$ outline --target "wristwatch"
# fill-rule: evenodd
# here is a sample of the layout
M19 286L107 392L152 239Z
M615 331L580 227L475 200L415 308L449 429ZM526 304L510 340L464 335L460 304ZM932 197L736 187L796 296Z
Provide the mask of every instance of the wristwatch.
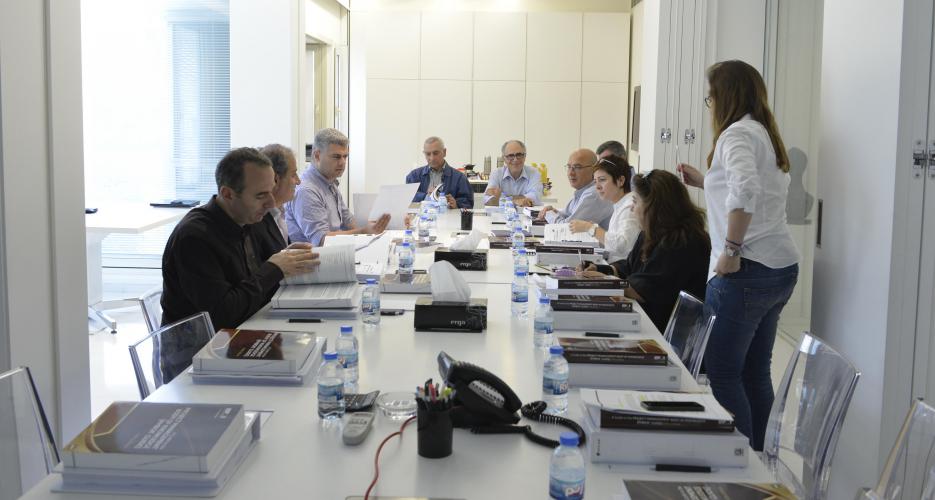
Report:
M598 229L598 224L591 224L593 225L589 228L588 233L589 236L594 237L596 232L597 227Z
M732 258L741 256L741 249L730 245L725 245L724 250L725 254L729 257Z

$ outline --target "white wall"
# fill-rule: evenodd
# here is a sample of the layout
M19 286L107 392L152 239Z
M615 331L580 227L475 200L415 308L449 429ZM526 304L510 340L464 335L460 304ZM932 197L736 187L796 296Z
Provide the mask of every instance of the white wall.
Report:
M528 143L528 163L547 163L553 182L553 194L562 204L573 194L562 169L570 152L579 147L594 148L606 139L625 139L627 126L629 14L617 12L482 12L426 10L376 10L352 12L352 115L350 135L355 147L351 160L351 189L374 191L385 182L401 182L408 171L425 163L421 153L423 139L433 134L445 139L450 165L458 167L469 162L481 166L485 155L497 158L502 142L516 138Z
M313 37L322 42L329 44L337 44L341 42L342 5L335 0L305 0L304 31L306 35Z
M9 356L12 365L30 365L59 443L72 437L90 421L90 394L86 310L87 300L85 267L83 163L81 128L81 70L79 2L1 2L0 7L0 124L2 160L3 243L7 277L5 294L9 322L0 326L0 359Z
M893 441L882 441L880 436L899 424L904 413L887 414L891 407L906 408L911 381L884 377L893 365L910 361L891 357L902 333L890 327L889 320L898 307L890 296L897 277L889 271L893 263L895 183L899 117L903 1L881 10L878 2L866 0L825 0L820 99L820 135L821 167L818 173L818 197L824 199L822 246L815 250L812 331L842 350L863 372L836 451L832 483L831 498L852 498L856 487L872 484L879 471L879 463Z

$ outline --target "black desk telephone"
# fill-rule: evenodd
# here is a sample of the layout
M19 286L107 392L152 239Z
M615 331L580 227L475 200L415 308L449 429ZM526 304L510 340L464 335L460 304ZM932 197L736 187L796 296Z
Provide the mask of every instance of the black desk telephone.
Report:
M453 426L457 428L470 428L472 433L483 434L518 433L523 434L536 443L553 448L558 446L558 442L535 434L530 427L513 425L519 422L520 418L516 411L521 411L526 418L565 426L576 432L579 437L579 446L585 444L585 434L579 425L570 419L544 414L547 405L540 400L523 406L520 400L511 388L501 379L487 370L470 363L455 360L442 350L438 356L439 372L449 387L454 389L454 406L450 411Z

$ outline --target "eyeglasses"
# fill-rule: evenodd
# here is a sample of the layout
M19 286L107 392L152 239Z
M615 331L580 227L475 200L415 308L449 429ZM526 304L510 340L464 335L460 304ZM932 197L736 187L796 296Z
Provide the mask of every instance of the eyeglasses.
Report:
M706 96L704 99L704 103L706 107L706 108L710 108L712 104L713 100L711 96Z
M565 166L566 170L570 172L573 171L577 173L585 169L591 168L595 166L596 165L584 165L577 164L573 165L567 165Z
M510 154L504 155L504 158L509 161L520 160L524 159L526 157L526 153L514 153Z

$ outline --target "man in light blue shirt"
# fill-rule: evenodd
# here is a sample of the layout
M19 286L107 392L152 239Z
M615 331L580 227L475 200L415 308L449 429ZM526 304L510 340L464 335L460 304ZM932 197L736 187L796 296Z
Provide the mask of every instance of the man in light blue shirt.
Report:
M346 135L334 128L326 128L317 133L314 140L311 166L302 173L301 184L297 187L294 199L284 206L290 242L309 242L316 246L321 245L325 237L340 234L374 234L384 232L391 216L385 214L376 221L369 222L363 227L357 228L353 215L348 209L338 188L339 178L347 167L349 141Z
M601 200L596 192L593 177L594 168L599 160L594 152L588 149L578 149L571 154L566 165L566 171L569 182L576 191L564 210L559 210L551 206L546 206L540 211L539 219L544 219L551 223L560 223L567 222L573 219L588 221L598 224L602 228L606 230L613 212L613 205L608 202Z
M485 193L485 206L497 206L501 195L512 197L515 206L533 206L541 203L543 187L540 174L537 170L524 164L526 156L526 147L520 140L509 140L502 146L501 151L505 166L499 168L490 175Z

